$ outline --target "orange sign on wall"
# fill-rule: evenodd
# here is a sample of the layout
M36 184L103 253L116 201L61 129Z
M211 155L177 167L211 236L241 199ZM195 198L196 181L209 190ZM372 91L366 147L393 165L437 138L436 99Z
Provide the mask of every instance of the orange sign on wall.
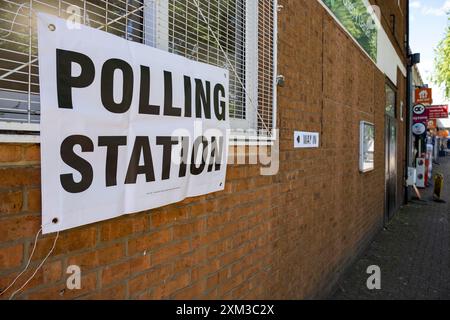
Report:
M419 89L416 89L415 92L415 103L418 104L432 104L433 101L432 96L432 89L430 88L423 88Z
M428 129L436 129L437 127L437 121L436 119L432 119L428 121Z

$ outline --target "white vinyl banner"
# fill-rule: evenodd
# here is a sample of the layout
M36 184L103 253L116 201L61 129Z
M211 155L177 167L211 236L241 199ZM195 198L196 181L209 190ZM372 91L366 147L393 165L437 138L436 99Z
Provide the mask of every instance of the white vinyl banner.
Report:
M78 26L50 15L38 14L39 67L41 106L41 130L43 233L50 233L167 205L187 198L224 190L227 165L229 114L228 108L229 75L227 70L194 61L85 26Z

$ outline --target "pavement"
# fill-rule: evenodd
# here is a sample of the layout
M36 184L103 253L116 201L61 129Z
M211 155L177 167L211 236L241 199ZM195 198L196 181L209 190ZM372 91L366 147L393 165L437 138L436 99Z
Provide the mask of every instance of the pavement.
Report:
M446 179L442 199L448 203L437 203L432 200L433 187L421 191L424 201L414 201L402 208L382 232L377 235L371 245L351 267L339 283L337 291L328 298L332 300L450 300L450 173L450 157L439 159L441 165L435 165L433 173L442 173ZM381 273L381 290L368 290L367 281L370 276L367 272L368 266L379 266Z

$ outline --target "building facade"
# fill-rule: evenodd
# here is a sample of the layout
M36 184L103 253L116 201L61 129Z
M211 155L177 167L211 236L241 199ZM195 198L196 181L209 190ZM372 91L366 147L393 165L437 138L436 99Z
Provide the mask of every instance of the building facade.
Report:
M22 286L55 244L55 248L35 277L15 297L21 299L288 299L323 298L332 291L343 272L403 203L406 156L406 83L407 53L405 40L407 15L407 1L370 1L378 7L379 27L353 31L356 22L347 1L288 0L232 1L123 1L72 1L79 7L70 8L59 0L31 1L33 8L4 0L0 9L3 20L16 22L1 27L8 35L0 44L0 138L0 288L6 289L25 267L32 253L30 268L1 298L6 298ZM33 245L41 224L41 193L39 129L38 53L33 39L33 11L41 10L65 17L80 17L82 22L126 38L204 62L229 68L232 75L230 81L230 111L233 129L251 129L261 142L279 131L279 147L272 146L272 153L279 149L279 170L272 175L261 175L261 166L257 164L229 164L225 191L193 198L168 206L62 232L55 243L55 235L40 236L35 249ZM375 126L374 170L363 173L359 170L360 121L367 121ZM320 148L294 149L294 131L316 132L320 134ZM66 283L69 266L79 266L82 273L80 290L69 290ZM251 152L249 145L234 150L248 157ZM369 9L367 0L351 2ZM344 10L350 13L346 20L338 14Z

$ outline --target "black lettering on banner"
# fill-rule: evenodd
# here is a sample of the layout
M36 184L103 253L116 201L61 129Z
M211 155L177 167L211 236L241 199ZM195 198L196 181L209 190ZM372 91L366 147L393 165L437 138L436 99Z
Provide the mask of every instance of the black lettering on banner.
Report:
M150 85L151 81L150 72L150 68L145 66L141 66L141 90L140 94L139 113L143 114L152 115L160 115L160 106L156 105L149 105L150 95Z
M120 114L126 113L130 108L132 103L134 82L133 69L127 62L119 59L110 59L105 62L102 69L101 82L101 97L103 105L107 110L113 113ZM114 75L117 69L123 73L123 93L122 100L119 104L114 101Z
M149 139L148 137L138 136L136 139L129 165L127 173L126 178L125 184L136 184L139 175L145 174L146 178L146 182L155 182L155 177L152 156ZM141 156L143 156L144 161L144 165L140 165Z
M185 117L191 117L192 115L192 91L191 78L187 76L184 76L184 82L185 102Z
M126 146L127 142L127 136L118 136L116 137L99 137L98 142L99 147L107 147L106 166L106 186L109 187L117 186L117 178L118 156L119 146Z
M181 117L181 108L177 108L173 106L173 94L172 77L172 73L164 70L164 115L167 116Z
M208 145L208 141L202 135L195 140L192 154L191 169L191 174L196 176L201 174L204 170L206 166L206 160L204 155L206 154L204 152L206 148L207 150ZM202 155L201 159L201 163L197 166L196 160L198 156L199 153L203 154Z
M95 67L93 61L86 55L76 52L57 49L56 52L57 78L57 84L58 102L59 108L66 109L73 109L72 88L85 88L92 84L95 78ZM78 64L81 68L80 76L72 77L72 64L74 63Z
M220 98L225 98L225 89L222 84L217 84L214 89L214 109L217 120L221 121L225 121L226 119L226 104L225 100Z
M67 165L78 171L81 175L81 181L76 182L73 174L60 174L60 180L61 184L65 191L69 193L81 193L89 189L92 183L94 174L93 169L89 162L77 155L74 151L74 147L79 144L82 152L94 152L94 144L88 137L80 135L73 135L68 137L62 142L60 152L61 158L64 162Z
M162 176L162 180L168 180L170 179L170 175L172 160L172 150L173 146L178 144L179 142L177 138L167 137L157 137L156 142L157 145L159 145L163 146L163 151Z
M181 178L186 177L187 171L187 166L189 158L190 141L189 137L182 137L181 144L182 145L181 152L181 156L180 154L181 160L179 172L179 177Z
M206 93L203 85L203 81L199 79L195 79L196 87L196 117L201 119L202 117L202 110L204 111L206 120L207 119L211 119L211 85L209 81L206 81Z
M224 139L223 137L219 137L219 142L218 142L216 137L212 137L211 140L211 154L210 163L208 167L208 172L212 172L214 167L215 172L216 171L220 171L223 153L224 143L223 144Z

